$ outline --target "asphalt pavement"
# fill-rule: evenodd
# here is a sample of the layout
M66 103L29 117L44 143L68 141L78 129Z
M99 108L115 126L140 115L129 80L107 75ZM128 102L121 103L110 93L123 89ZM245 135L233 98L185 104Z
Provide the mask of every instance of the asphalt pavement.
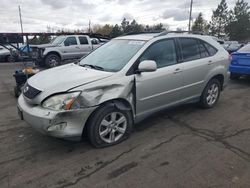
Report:
M11 187L25 188L34 187L56 187L60 188L67 187L80 187L84 188L93 187L103 188L152 187L156 188L177 187L199 188L204 187L238 187L250 187L250 79L245 78L237 81L230 81L228 87L224 90L216 107L208 110L201 109L195 104L187 104L157 113L135 126L134 131L128 140L115 146L102 149L95 149L85 139L81 142L70 142L42 135L34 130L26 123L20 120L17 114L16 105L17 101L14 95L13 89L15 82L12 75L16 69L22 67L22 63L0 63L0 184L0 188Z

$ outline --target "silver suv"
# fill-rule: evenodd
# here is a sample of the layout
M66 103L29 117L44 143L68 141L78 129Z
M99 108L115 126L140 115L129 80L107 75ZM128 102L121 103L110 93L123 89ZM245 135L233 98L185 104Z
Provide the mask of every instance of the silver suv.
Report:
M198 102L205 108L214 107L218 100L221 92L228 80L229 55L221 45L208 36L185 34L162 34L143 34L118 37L100 47L81 60L79 64L70 64L43 71L30 78L27 82L22 94L18 100L18 110L21 117L39 131L45 134L65 139L80 138L86 134L94 147L103 147L119 143L128 137L131 132L133 124L158 111L172 106L190 102Z
M60 65L64 60L68 60L79 59L88 54L95 49L101 45L97 44L93 45L89 36L85 35L63 35L56 37L50 44L35 45L31 45L31 46L33 50L33 57L36 62L41 65L45 64L48 67L54 67Z

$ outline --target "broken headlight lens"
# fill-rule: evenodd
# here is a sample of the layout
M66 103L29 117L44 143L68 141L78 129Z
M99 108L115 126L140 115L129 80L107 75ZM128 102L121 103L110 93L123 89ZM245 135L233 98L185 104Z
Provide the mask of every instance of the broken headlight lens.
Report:
M78 103L77 98L80 94L82 92L70 92L72 93L68 93L60 94L52 96L47 99L42 103L42 107L50 109L59 111L60 110L67 110L79 108L79 105L75 103Z

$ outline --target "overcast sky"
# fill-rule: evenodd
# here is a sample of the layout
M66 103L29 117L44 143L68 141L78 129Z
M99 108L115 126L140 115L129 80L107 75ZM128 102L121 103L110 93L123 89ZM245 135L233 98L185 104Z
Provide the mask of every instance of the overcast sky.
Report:
M0 32L20 32L20 28L18 10L18 5L21 5L23 24L24 32L46 32L48 26L58 29L64 28L67 29L87 29L89 20L91 20L91 26L98 24L102 25L107 23L112 24L121 23L122 18L126 18L130 20L134 19L139 23L149 25L160 23L167 24L173 30L179 27L187 30L190 0L129 0L95 0L91 1L83 0L0 0ZM216 8L220 1L221 0L194 0L193 11L193 18L195 18L199 12L203 12L205 19L210 19L212 12ZM229 7L233 7L236 0L227 0Z

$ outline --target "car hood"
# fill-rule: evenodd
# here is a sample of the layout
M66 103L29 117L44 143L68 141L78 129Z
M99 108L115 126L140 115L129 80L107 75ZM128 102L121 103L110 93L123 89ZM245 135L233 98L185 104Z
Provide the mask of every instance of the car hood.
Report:
M39 98L43 99L52 94L57 93L64 92L77 87L96 81L102 79L112 76L115 73L100 71L80 66L72 63L73 64L69 64L61 66L40 72L28 79L28 84L33 87L41 91L43 91L39 94Z
M10 54L10 51L6 49L2 49L4 50L0 50L0 55L6 55Z

